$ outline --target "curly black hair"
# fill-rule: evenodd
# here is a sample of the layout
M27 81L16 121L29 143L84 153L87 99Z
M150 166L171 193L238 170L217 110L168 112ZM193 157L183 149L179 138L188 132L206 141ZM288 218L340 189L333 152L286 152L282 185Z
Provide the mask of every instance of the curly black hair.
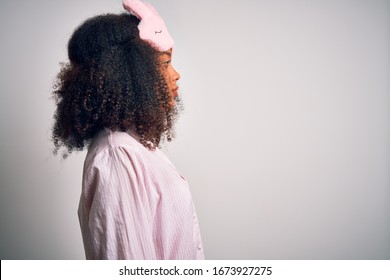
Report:
M54 116L54 124L52 130L52 140L55 147L53 151L56 155L61 147L67 148L63 155L64 159L75 150L81 151L88 146L95 134L104 128L108 128L114 131L123 131L134 130L140 137L140 142L149 149L155 149L165 137L170 142L174 135L173 124L181 107L180 103L172 108L169 89L167 82L161 70L160 53L148 43L140 39L137 26L139 21L136 17L123 12L123 14L108 14L96 16L85 21L75 30L68 43L69 63L61 63L61 68L54 85L53 95L57 107ZM176 103L180 101L176 97Z

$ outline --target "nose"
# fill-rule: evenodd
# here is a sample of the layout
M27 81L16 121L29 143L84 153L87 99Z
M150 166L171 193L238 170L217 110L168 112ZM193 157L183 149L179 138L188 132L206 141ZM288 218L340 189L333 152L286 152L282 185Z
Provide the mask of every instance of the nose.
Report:
M180 78L180 74L177 72L175 68L173 68L174 73L172 74L174 74L173 77L175 81L179 80Z

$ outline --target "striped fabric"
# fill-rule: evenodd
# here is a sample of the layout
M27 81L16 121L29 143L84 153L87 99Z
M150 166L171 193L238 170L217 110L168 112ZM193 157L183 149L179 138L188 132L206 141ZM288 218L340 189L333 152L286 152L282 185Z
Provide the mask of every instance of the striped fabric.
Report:
M85 160L81 195L78 213L83 239L86 259L204 259L203 247L196 214L188 184L165 155L158 149L152 152L140 144L136 135L123 132L115 132L105 129L98 134L91 143Z

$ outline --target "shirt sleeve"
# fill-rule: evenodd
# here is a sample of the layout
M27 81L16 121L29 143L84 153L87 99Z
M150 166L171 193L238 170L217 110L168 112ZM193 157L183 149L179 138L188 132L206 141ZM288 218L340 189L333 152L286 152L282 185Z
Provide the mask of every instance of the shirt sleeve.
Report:
M137 154L122 147L111 147L100 152L84 170L83 199L82 213L80 219L83 235L84 245L86 249L86 255L88 259L157 259L157 250L153 230L153 223L155 218L157 195L150 188L150 179Z

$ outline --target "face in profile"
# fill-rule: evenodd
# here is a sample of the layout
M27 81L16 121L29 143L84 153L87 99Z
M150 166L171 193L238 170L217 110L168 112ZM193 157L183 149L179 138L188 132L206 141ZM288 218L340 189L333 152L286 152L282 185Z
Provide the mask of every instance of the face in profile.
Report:
M160 54L160 59L162 67L161 67L163 75L165 76L169 90L170 94L170 104L172 108L175 106L175 99L178 95L178 87L177 82L180 78L180 74L176 71L172 65L172 49L169 49L169 50Z

